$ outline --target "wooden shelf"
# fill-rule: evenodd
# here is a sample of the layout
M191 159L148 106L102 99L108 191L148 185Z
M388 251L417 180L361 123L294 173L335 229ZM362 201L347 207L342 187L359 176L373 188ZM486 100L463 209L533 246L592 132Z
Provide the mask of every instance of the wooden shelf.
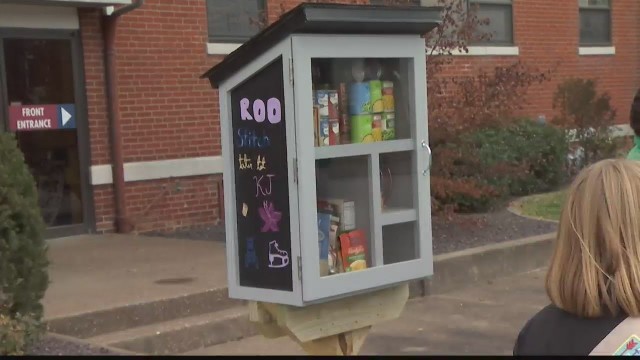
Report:
M411 139L406 139L404 140L392 140L369 143L363 143L339 145L316 147L315 150L315 159L324 159L346 157L366 155L378 153L385 153L407 151L415 150L415 140Z
M383 226L404 223L415 221L417 220L417 210L410 208L394 208L392 207L383 209L381 215L381 225Z

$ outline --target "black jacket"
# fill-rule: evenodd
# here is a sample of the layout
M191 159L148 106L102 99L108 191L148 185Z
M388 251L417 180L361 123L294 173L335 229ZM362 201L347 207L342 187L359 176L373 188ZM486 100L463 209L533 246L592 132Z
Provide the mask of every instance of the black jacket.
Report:
M516 341L513 352L514 355L589 355L594 348L620 323L627 317L626 315L612 316L590 319L580 318L566 312L552 305L548 305L529 320L522 329Z

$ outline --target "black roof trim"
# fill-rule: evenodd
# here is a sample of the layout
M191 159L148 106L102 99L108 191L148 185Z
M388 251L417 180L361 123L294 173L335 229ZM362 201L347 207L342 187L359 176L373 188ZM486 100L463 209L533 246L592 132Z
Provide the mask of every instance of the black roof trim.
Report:
M203 74L200 78L209 78L212 87L217 88L219 84L280 41L292 34L310 33L325 34L409 34L424 35L440 24L440 7L401 7L303 3L282 16L279 20L270 25L227 56L219 63Z

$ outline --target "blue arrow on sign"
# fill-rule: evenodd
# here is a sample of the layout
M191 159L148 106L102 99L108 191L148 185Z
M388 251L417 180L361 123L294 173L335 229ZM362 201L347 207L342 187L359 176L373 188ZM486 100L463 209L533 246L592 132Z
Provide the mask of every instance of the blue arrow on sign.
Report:
M63 104L58 106L58 128L63 129L72 129L76 128L75 104Z

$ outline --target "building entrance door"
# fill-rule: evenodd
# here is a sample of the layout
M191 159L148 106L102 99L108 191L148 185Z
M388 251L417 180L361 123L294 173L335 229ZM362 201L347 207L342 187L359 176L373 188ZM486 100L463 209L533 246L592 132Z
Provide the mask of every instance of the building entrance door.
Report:
M88 128L86 119L84 88L82 78L81 53L77 31L48 31L0 30L0 89L4 118L0 130L14 133L28 165L36 181L42 215L48 227L48 237L66 236L90 231L93 223L92 216L93 212L88 178L89 164Z

